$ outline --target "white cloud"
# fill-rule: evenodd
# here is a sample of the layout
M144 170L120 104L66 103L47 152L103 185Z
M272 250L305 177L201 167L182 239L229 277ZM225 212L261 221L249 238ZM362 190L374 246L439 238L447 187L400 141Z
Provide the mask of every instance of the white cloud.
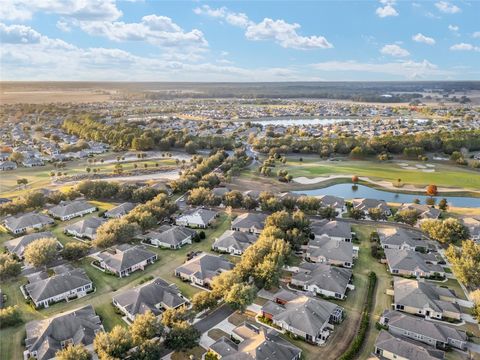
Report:
M42 12L50 14L56 14L73 19L85 21L102 20L107 20L112 21L117 19L122 16L122 12L117 8L115 0L33 0L2 0L2 5L0 9L0 19L15 21L23 21L31 19L34 14L38 12Z
M459 27L455 25L448 25L448 29L453 32L457 32L459 31Z
M457 6L448 2L449 1L440 1L436 3L435 4L435 5L439 11L445 13L450 14L454 14L462 11L461 10L458 6Z
M450 50L455 51L480 51L480 47L467 43L457 43L459 44L455 44L450 47Z
M428 37L420 33L417 34L413 36L412 35L412 40L416 41L417 42L424 43L429 45L433 45L437 42L433 39L434 38Z
M298 35L296 30L300 28L300 25L295 23L293 24L288 23L283 20L273 20L266 17L262 22L248 26L245 35L248 40L273 40L284 48L304 49L325 48L333 48L332 44L328 42L326 38L322 36L311 36L307 37Z
M297 33L301 26L296 23L291 24L281 19L275 20L268 18L264 18L261 22L257 23L250 20L246 14L231 12L227 8L223 7L215 9L207 5L204 5L193 10L198 15L205 15L214 18L223 20L234 26L240 27L245 29L245 35L247 39L254 41L271 40L285 48L289 48L305 50L319 48L331 48L334 46L323 36L302 36Z
M59 20L58 22L57 20L56 27L59 29L64 32L70 32L71 30L70 24L67 21L63 20Z
M477 31L473 33L472 36L474 38L480 38L480 31Z
M127 23L120 21L111 22L107 21L87 21L75 22L80 28L90 35L107 37L110 40L119 42L126 41L144 41L160 47L197 48L199 50L209 45L203 34L200 30L196 29L189 31L185 31L168 17L164 16L160 16L152 14L143 17L139 23Z
M0 23L0 38L3 44L26 44L39 43L42 37L40 33L31 28L27 26L21 25L10 25L10 26Z
M398 45L394 44L387 44L382 48L380 52L385 55L389 55L395 57L405 57L410 55L410 54L407 50L402 48Z
M380 63L363 63L351 60L352 61L331 61L314 64L311 66L316 70L328 72L344 72L373 73L391 75L402 78L411 79L419 79L444 77L453 75L452 71L446 71L439 69L437 65L433 64L426 60L420 62L408 61L404 60L396 62Z
M393 16L398 16L399 14L395 8L394 7L394 6L396 2L395 0L380 0L381 6L376 9L376 14L381 18L383 18Z

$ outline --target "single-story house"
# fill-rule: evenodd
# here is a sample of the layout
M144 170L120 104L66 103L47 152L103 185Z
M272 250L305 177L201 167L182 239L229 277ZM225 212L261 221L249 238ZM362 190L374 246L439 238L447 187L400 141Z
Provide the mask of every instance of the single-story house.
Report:
M321 207L328 207L332 208L337 212L339 217L346 211L345 201L343 198L330 195L324 195L316 197L320 200L320 202Z
M261 359L265 360L269 359L282 360L300 360L302 350L279 336L278 331L254 324L245 323L233 329L230 338L223 336L215 342L209 347L209 353L213 353L218 359Z
M412 204L404 204L399 207L398 211L405 210L415 210L417 213L420 219L438 219L441 214L441 210L440 210L428 205L411 203Z
M48 210L48 213L54 217L59 219L63 221L69 220L73 218L86 215L94 212L98 209L93 205L85 201L79 200L74 201L70 201L62 202Z
M64 233L81 238L87 238L91 240L95 239L97 230L105 221L104 219L96 217L92 217L83 219L73 224L69 225L64 228Z
M429 253L425 254L411 250L385 249L385 254L390 273L395 275L423 277L440 276L445 276L445 269L438 263L442 261L441 257L435 253Z
M230 253L232 255L240 255L252 244L257 240L257 235L249 233L232 230L227 230L218 238L215 241L212 245L212 250L226 253Z
M83 307L45 319L32 321L26 324L26 334L24 360L32 357L38 360L50 360L55 358L55 353L71 344L83 344L93 355L93 342L95 337L98 332L104 331L100 318L96 313L92 305L87 305Z
M139 237L149 242L153 245L166 248L174 249L178 249L187 244L191 244L193 238L196 234L196 231L182 226L162 225L158 230L150 231L143 235Z
M394 309L408 313L441 320L447 318L458 320L461 318L461 311L460 307L457 303L458 299L453 291L447 288L437 286L428 282L402 278L394 277L394 287L393 291L394 301Z
M4 226L10 231L14 234L20 234L32 230L38 230L50 225L54 224L54 220L48 216L38 213L33 212L29 213L7 217L4 221Z
M105 212L104 215L107 218L119 218L129 213L135 206L136 205L130 202L125 202Z
M319 263L323 263L350 268L353 266L354 258L356 258L358 253L358 248L354 247L352 242L341 241L332 239L329 236L323 235L310 241L306 247L306 254L305 256L308 261Z
M160 278L157 278L152 281L134 288L126 290L113 297L113 304L125 314L129 320L133 321L138 314L142 314L148 311L152 311L157 316L161 314L166 309L175 309L188 302L182 295L176 286L168 283Z
M35 157L30 157L32 158L28 158L22 161L22 165L26 167L31 167L44 166L45 164L43 160Z
M430 321L425 319L403 313L398 311L390 310L385 310L380 319L380 324L387 326L390 333L396 336L402 336L425 343L439 349L446 349L450 346L464 351L467 347L468 337L465 331L439 322Z
M366 215L368 219L368 213L369 209L376 209L374 208L380 209L382 213L386 216L390 216L391 214L391 210L390 208L384 200L370 199L366 198L363 198L359 199L353 199L352 202L354 208L363 211Z
M234 267L232 263L222 257L206 253L196 256L175 269L175 275L185 280L191 281L192 283L203 286L208 286L214 277L220 274L221 272L230 270Z
M0 161L0 171L3 171L14 170L17 168L17 164L15 162L11 161Z
M470 236L471 239L477 241L475 242L480 242L480 218L468 217L462 219L463 224L468 228Z
M377 231L380 241L381 247L385 249L411 250L415 251L421 249L427 250L434 245L426 239L421 233L400 228L389 227L387 228L379 228Z
M123 244L108 249L99 253L95 257L98 262L100 267L115 274L120 277L124 277L137 270L144 270L146 266L154 263L157 259L157 254L154 253L148 250L143 246L138 245L134 246L127 244Z
M235 218L232 222L231 227L232 230L244 232L249 233L260 234L264 227L265 221L268 215L261 213L244 213Z
M335 221L322 220L320 221L316 221L311 224L311 231L316 237L320 237L324 235L328 235L331 239L350 242L352 241L352 233L351 224L347 222Z
M445 353L430 346L408 339L400 337L397 337L382 329L376 339L374 353L382 359L397 360L401 360L405 359L412 360L436 360L444 358Z
M176 224L182 226L197 228L207 228L215 219L219 214L215 211L200 208L198 209L194 209L186 212L179 216L176 220Z
M30 244L36 240L44 238L56 238L51 232L39 232L25 235L8 241L3 244L8 252L17 255L21 259L22 259L26 247Z
M336 304L323 300L302 295L297 295L287 302L273 301L269 301L262 306L261 313L262 316L272 321L273 324L302 338L309 343L318 344L324 343L334 328L334 324L341 322L343 318L343 309Z
M40 307L47 307L51 304L61 301L72 299L85 296L88 292L93 291L93 284L83 269L79 268L60 272L50 276L45 272L38 273L29 277L29 283L24 286L25 291L31 299L37 308Z
M305 263L299 265L298 273L294 274L291 279L291 284L302 288L303 290L311 292L318 295L340 299L345 299L346 295L347 289L354 289L354 286L351 282L353 274L352 269L337 267L325 264Z

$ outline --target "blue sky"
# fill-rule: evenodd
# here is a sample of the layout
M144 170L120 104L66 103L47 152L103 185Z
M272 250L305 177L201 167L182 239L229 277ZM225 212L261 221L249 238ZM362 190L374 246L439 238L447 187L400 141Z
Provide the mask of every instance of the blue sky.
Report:
M0 75L1 80L195 81L284 81L309 80L480 80L480 1L401 1L397 0L347 1L161 1L69 0L2 0L0 11L1 64Z

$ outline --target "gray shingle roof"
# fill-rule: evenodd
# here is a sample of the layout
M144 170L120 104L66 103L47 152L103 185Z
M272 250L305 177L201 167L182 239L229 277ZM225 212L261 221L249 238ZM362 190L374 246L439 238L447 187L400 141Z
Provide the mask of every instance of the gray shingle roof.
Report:
M367 212L369 211L367 210L374 208L378 208L382 210L383 212L388 213L391 211L389 207L384 200L371 199L365 198L361 198L363 199L353 199L352 201L354 208Z
M53 207L49 210L49 213L56 217L63 217L71 215L94 208L96 207L88 203L88 202L80 200L76 200L78 201L63 202Z
M129 202L125 202L105 212L105 216L108 217L116 217L125 215L132 210L135 206L135 204Z
M42 279L26 285L25 288L29 295L36 303L53 297L89 284L92 282L83 269L78 268L73 270Z
M179 226L163 225L156 231L150 231L146 234L140 237L149 240L154 240L171 245L177 246L183 242L186 238L194 236L197 233L194 230Z
M456 297L452 291L446 288L442 288L426 282L394 277L394 293L395 303L413 307L416 308L423 308L426 304L432 309L439 312L446 311L460 313L460 307L456 304L446 301L440 300L440 296L446 296L454 298Z
M198 224L207 226L216 216L218 212L212 210L204 209L192 209L179 216L176 221L182 222L186 222L190 224Z
M257 213L245 213L240 215L232 221L231 227L234 228L249 228L247 229L254 228L260 230L264 228L265 221L267 217L267 214Z
M4 222L7 227L13 231L18 230L25 228L29 228L40 224L43 226L53 224L54 220L48 216L41 214L35 213L27 213L26 214L13 216L6 218Z
M324 235L309 242L307 248L307 255L310 257L317 257L322 256L328 259L337 261L348 262L353 263L353 245L351 242L347 242L339 240L332 239L328 236Z
M319 236L324 234L332 237L351 238L352 234L351 233L351 224L346 222L332 221L325 220L321 221L315 222L311 225L311 230L315 235Z
M87 346L93 343L97 331L104 331L100 319L96 314L91 304L87 306L43 320L32 321L26 324L26 348L31 352L37 351L37 360L45 360L54 358L55 352L62 348L61 343L68 340L72 339L75 344L81 343Z
M119 273L137 264L156 256L156 254L148 250L141 246L132 246L127 244L123 244L115 247L111 249L106 250L102 252L97 255L106 265Z
M426 273L430 272L434 272L443 273L444 269L439 265L429 263L432 259L437 260L434 255L430 254L424 254L411 250L385 249L385 253L390 269L394 269L408 271L412 272L418 269Z
M392 353L409 360L427 360L444 359L444 352L414 341L396 337L390 334L386 331L382 330L377 337L375 344L376 347Z
M85 219L83 219L75 223L65 227L64 231L70 231L75 232L82 235L90 238L94 238L97 230L105 221L104 219L96 217L92 217Z
M342 198L330 195L325 195L317 197L320 201L322 206L325 207L342 208L345 204L345 200Z
M176 272L194 276L199 279L211 279L216 276L222 271L230 270L233 268L233 264L220 256L216 256L208 253L204 253L188 261L182 265L176 268Z
M377 231L382 245L401 246L405 244L412 248L419 247L426 247L429 245L428 241L422 239L422 236L417 233L412 231L408 231L402 228L395 228L392 227L388 228L379 228Z
M227 230L214 242L213 247L214 248L218 247L227 248L233 247L234 249L242 252L257 240L257 235L231 230Z
M400 329L423 335L448 344L448 339L451 339L459 341L466 342L468 339L465 331L437 322L429 321L423 318L409 315L398 311L386 310L381 317L388 319L388 325L396 327Z
M9 252L14 253L19 257L23 257L24 250L29 244L36 240L43 238L56 238L51 232L39 232L25 235L11 240L4 243L4 247L5 246Z
M342 294L344 294L353 272L350 269L337 267L324 264L303 263L299 265L300 270L299 273L293 275L292 279L303 283L306 285L315 285L321 289L322 289Z
M186 303L186 300L179 295L181 295L178 289L174 286L161 279L158 278L153 281L135 288L127 290L113 297L113 298L118 304L124 308L133 316L144 313L149 310L153 312L156 316L160 314L157 306L161 305L170 308L175 308Z

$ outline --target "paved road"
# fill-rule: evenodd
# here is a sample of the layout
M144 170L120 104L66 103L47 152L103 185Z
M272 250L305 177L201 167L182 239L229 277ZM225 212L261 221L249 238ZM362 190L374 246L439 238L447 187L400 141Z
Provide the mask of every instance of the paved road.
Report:
M208 315L203 319L194 324L194 327L202 333L206 332L230 316L235 311L229 306L225 304L221 306L213 312Z

